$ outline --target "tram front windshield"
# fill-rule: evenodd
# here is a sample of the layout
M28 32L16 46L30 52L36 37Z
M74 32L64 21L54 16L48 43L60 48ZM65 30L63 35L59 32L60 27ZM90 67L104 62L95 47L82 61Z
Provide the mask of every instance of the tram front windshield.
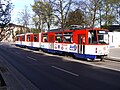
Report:
M88 43L91 44L108 44L108 32L103 30L90 30L88 33ZM96 34L96 32L97 32L97 33Z
M98 43L104 44L108 44L108 32L106 31L99 30L98 33Z

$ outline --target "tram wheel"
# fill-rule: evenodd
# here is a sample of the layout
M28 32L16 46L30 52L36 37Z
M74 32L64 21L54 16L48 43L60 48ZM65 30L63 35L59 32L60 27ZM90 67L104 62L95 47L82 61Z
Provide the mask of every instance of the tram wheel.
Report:
M96 59L91 59L93 63L93 61Z
M100 61L104 61L104 56L101 56Z

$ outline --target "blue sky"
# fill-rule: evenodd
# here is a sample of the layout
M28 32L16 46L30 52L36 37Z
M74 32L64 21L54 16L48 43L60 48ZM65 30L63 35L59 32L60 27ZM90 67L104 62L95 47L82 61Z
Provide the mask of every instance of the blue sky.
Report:
M24 9L25 5L29 7L28 8L31 12L32 10L30 5L34 3L34 0L11 0L12 4L13 2L14 8L12 12L11 18L11 22L17 24L17 18L19 17L18 13L22 11Z

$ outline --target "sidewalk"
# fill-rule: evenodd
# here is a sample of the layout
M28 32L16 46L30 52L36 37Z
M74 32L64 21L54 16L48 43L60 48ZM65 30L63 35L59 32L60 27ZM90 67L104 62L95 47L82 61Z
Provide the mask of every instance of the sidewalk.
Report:
M109 54L105 59L116 61L120 62L120 48L111 48Z

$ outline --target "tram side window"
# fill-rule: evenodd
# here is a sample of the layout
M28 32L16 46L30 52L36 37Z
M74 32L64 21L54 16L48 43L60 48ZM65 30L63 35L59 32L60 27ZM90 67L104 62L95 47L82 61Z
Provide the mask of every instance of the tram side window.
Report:
M48 42L47 37L43 37L43 42Z
M25 36L22 36L22 41L25 41Z
M56 34L56 36L55 41L59 43L63 42L62 41L62 34Z
M66 33L64 33L64 42L69 43L73 42L72 41L72 33L70 32Z
M27 41L30 41L30 35L27 36Z
M37 35L34 35L34 42L37 42L38 40Z
M43 38L42 41L44 42L48 42L48 38L47 34L43 34Z
M17 41L20 41L20 37L17 37Z
M91 44L96 44L97 42L96 30L90 30L88 33L88 43Z
M108 32L103 30L99 30L98 33L98 43L103 44L108 44L109 41Z

